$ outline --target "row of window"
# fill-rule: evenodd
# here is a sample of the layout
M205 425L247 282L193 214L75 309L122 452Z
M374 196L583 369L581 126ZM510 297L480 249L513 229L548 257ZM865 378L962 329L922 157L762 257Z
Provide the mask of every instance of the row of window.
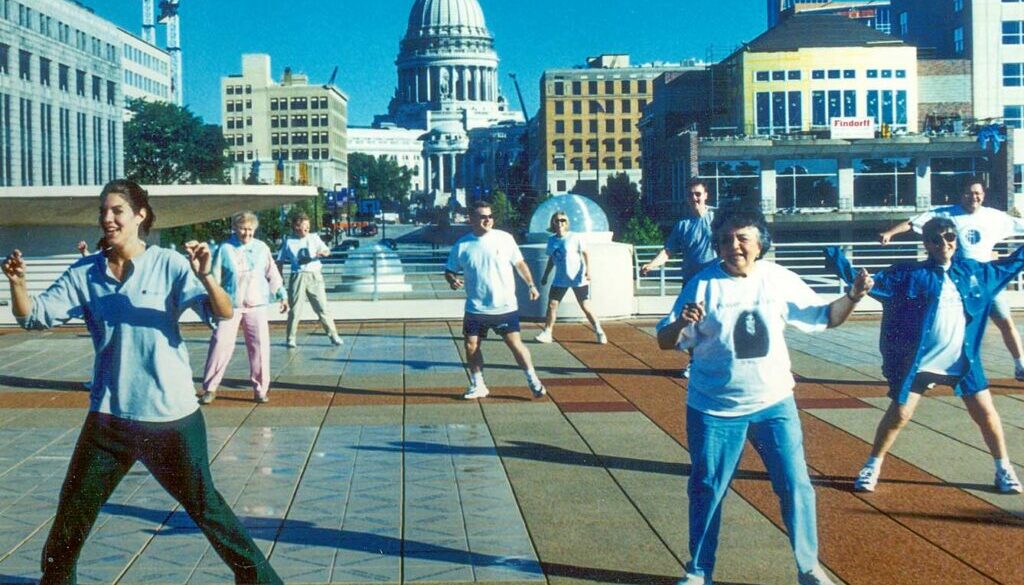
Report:
M798 70L777 70L773 71L755 71L755 81L759 82L797 80L802 79L802 72ZM816 69L811 71L811 79L817 80L830 79L857 79L857 73L856 69ZM866 69L864 73L866 78L873 79L881 78L886 79L892 78L903 79L907 77L907 69Z
M12 3L17 5L16 23L20 26L32 30L49 38L56 38L58 41L113 63L117 62L117 51L115 46L85 32L72 27L41 12L36 12L30 7L22 3L5 0L0 0L0 18L14 22L14 12L11 8ZM72 30L74 34L74 42L72 42Z
M328 109L328 101L326 96L312 97L271 98L270 103L270 108L272 111L283 110Z
M230 113L233 112L243 112L243 100L225 100L226 111ZM252 109L252 101L248 99L244 101L244 109Z
M633 128L633 121L630 119L620 119L619 126L624 133L632 132ZM565 134L565 120L554 120L554 134ZM604 119L604 132L615 132L616 119ZM578 134L583 132L583 120L571 120L572 132ZM587 121L589 132L594 133L598 132L599 127L598 120L592 119Z
M225 91L227 95L243 95L243 86L239 85L232 85L230 86L226 86ZM244 85L244 94L252 94L252 85Z
M767 135L801 131L803 127L803 94L798 91L758 92L755 96L755 122L758 134ZM858 99L856 90L811 91L811 127L829 127L833 118L858 116ZM887 124L895 129L907 127L908 121L907 90L867 90L865 102L865 116L873 118L876 124Z
M40 56L36 58L37 64L34 75L32 66L33 55L29 51L18 49L18 75L21 80L32 81L34 76L42 85L51 88L53 68L53 63L50 59ZM58 63L57 72L58 89L65 92L70 92L70 66ZM9 45L0 42L0 74L10 74L10 60L12 51ZM87 88L87 75L85 71L76 69L75 83L76 95L85 96ZM91 75L91 95L94 100L99 101L103 99L102 94L104 80L98 76ZM106 102L112 105L116 103L117 86L115 82L107 80L106 84Z
M301 149L281 150L272 150L272 156L273 160L330 160L329 149L322 148L320 149ZM247 159L252 160L251 153L247 153Z
M272 128L279 128L298 127L306 127L310 126L317 127L328 127L329 123L327 114L314 114L310 115L302 114L294 114L289 117L288 115L272 116L270 120Z
M839 181L839 167L836 159L792 159L774 161L776 205L780 209L833 209L838 207ZM909 156L877 159L853 159L853 207L870 207L915 206L917 193L916 162ZM733 199L760 199L762 163L756 160L735 161L705 161L698 164L699 177L707 183L710 203L714 205ZM990 167L989 160L982 158L965 157L961 158L933 158L930 162L931 201L933 205L944 205L959 201L960 183L968 176L987 173Z
M125 59L162 74L167 75L169 72L169 67L167 62L155 56L127 43L123 45L122 54Z
M329 144L329 137L328 132L313 132L309 133L303 132L294 132L290 133L271 133L271 145L288 145L290 139L290 144Z
M587 103L588 114L595 114L601 113L608 114L616 114L616 103L619 104L619 113L633 113L633 106L634 100L626 99L619 100L611 99L602 100L588 100ZM571 100L571 110L572 114L583 114L583 100ZM565 106L568 100L563 101L554 101L553 106L555 115L560 115L565 114ZM637 104L636 111L641 113L648 103L647 99L635 100Z
M603 82L595 81L591 81L587 82L587 95L597 95L602 89L604 94L609 94L613 95L617 93L615 89L617 83L619 87L618 94L631 94L634 86L634 80L619 80L618 82L609 80ZM648 91L648 79L635 80L636 93L645 95ZM553 93L557 96L561 96L566 95L566 84L562 81L555 81L553 84ZM583 95L583 81L572 81L570 85L571 90L569 95Z
M246 127L252 126L252 117L248 117L244 118L240 117L230 117L226 119L226 129L242 129Z
M598 157L589 157L585 159L581 157L573 157L569 159L568 166L564 155L554 155L552 162L553 169L557 171L563 171L570 169L575 171L590 170L594 170L598 169ZM616 158L612 156L608 156L601 159L600 170L629 170L635 168L641 168L642 164L640 157L634 158L627 156Z
M611 138L601 140L602 146L602 150L610 152L616 151L616 145L621 152L633 152L634 144L639 145L639 139L635 140L628 138L622 138L618 140ZM551 146L555 153L566 153L566 141L560 139L552 141ZM584 140L580 139L569 140L569 145L573 153L582 153ZM595 138L586 141L588 152L597 152L598 148L598 140Z
M20 166L18 175L20 185L72 185L101 184L117 175L118 148L117 137L118 121L85 114L61 107L55 112L52 105L23 98L17 100L17 110L11 108L15 102L10 95L0 94L0 186L13 186L15 179L13 161L15 151L19 156ZM55 117L57 132L53 132ZM76 155L72 164L72 150ZM89 152L93 161L89 166Z
M124 74L125 84L146 93L158 96L167 100L170 95L170 89L168 85L135 72L125 69Z

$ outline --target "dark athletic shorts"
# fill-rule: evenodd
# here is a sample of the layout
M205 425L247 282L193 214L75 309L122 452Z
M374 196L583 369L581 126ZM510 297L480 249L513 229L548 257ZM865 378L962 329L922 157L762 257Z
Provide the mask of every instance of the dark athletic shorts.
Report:
M510 333L516 333L520 331L520 323L518 311L508 313L493 315L469 313L465 313L463 324L463 334L468 337L475 336L486 339L489 328L499 335L503 337Z
M568 290L568 287L562 287L551 285L549 292L549 300L561 302ZM577 301L581 303L589 299L589 284L576 287L571 287L576 297Z
M937 374L929 372L919 372L911 385L910 392L924 395L928 389L937 385L946 386L953 388L960 382L963 376L954 376ZM890 389L888 396L894 400L898 400L899 394L898 389Z

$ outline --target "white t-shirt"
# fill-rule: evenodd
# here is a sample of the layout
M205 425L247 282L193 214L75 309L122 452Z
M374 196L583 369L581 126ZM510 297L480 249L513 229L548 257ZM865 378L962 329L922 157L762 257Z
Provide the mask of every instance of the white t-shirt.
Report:
M784 338L785 325L791 324L803 331L812 332L827 329L829 310L816 293L792 271L767 261L758 261L754 272L746 277L734 277L725 272L720 262L707 267L692 278L678 297L672 311L656 325L659 331L678 319L685 304L703 301L706 314L702 321L684 328L679 349L693 348L694 352L687 394L687 406L705 413L726 417L742 416L762 410L790 396L795 383Z
M470 233L459 239L451 249L445 269L454 273L464 273L464 286L466 293L465 311L469 313L495 315L518 311L514 266L523 259L520 249L512 236L506 232L498 230L492 230L481 236Z
M319 236L314 234L308 234L304 237L286 236L277 257L278 262L289 262L292 272L320 272L322 267L319 257L320 252L329 252L329 249ZM307 259L309 262L300 262Z
M965 320L962 300L948 273L944 273L937 312L931 328L923 333L922 344L927 350L921 360L919 371L928 372L942 375L957 376L963 373L965 364L963 349L965 330Z
M550 236L547 243L546 253L553 261L555 275L552 281L552 286L568 288L581 286L587 283L583 258L583 254L586 250L585 239L578 234L568 231L562 238L557 235Z
M938 207L911 219L910 223L915 232L921 233L925 223L935 217L946 217L952 220L956 226L958 234L958 247L964 257L981 262L988 262L992 260L994 246L1010 236L1024 234L1024 220L1013 217L1002 211L988 207L981 207L973 213L968 213L960 204Z

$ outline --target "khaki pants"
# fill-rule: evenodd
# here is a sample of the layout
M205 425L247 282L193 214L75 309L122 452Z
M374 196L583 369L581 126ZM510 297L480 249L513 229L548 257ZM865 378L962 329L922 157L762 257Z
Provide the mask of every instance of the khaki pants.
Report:
M324 279L320 272L309 272L301 271L290 274L288 290L290 310L287 321L287 342L295 342L301 310L308 299L326 333L332 337L337 335L336 327L327 307L327 303Z

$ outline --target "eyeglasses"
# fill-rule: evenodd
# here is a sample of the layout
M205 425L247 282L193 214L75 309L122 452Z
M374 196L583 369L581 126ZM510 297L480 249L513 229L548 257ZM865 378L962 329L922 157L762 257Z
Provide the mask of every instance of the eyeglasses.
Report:
M951 231L947 231L940 234L933 234L928 238L928 242L935 245L939 245L945 242L952 243L957 241L957 234Z
M489 214L486 215L482 214L475 214L475 219L482 221L489 220L493 220L493 215Z
M568 219L566 218L558 218L553 221L556 223L562 224L566 224L568 223Z

